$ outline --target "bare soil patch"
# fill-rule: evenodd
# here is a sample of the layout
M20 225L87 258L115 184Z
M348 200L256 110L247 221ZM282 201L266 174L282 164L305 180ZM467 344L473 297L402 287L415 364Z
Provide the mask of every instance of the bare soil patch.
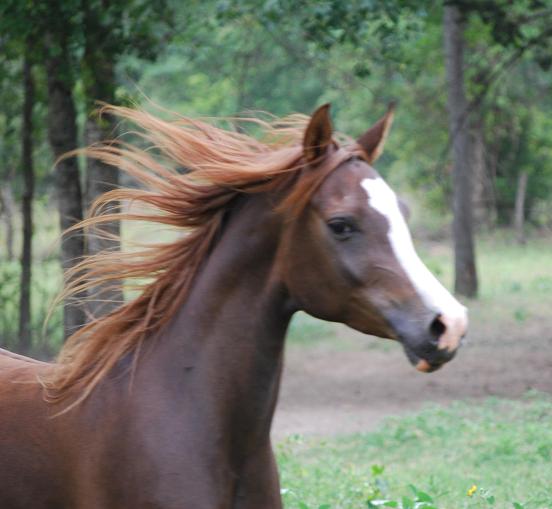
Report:
M408 362L400 345L364 336L343 326L336 325L336 338L329 343L323 343L310 347L291 346L288 350L281 394L273 428L273 437L278 440L290 434L331 435L368 431L374 429L387 417L415 411L429 402L447 404L454 400L475 400L492 396L518 398L531 389L552 393L552 317L544 312L523 323L518 323L514 320L504 320L498 325L488 318L475 323L468 343L459 353L455 359L439 371L429 374L418 373Z

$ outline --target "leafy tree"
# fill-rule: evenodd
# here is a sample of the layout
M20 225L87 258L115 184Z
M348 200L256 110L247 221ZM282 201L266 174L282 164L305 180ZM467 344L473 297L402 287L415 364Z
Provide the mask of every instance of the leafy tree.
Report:
M77 132L76 111L73 95L75 80L76 44L73 36L77 29L80 4L77 0L45 2L36 1L22 2L8 0L2 3L0 14L0 31L5 34L8 42L14 47L25 48L26 58L42 62L46 72L48 104L48 134L51 148L55 158L59 158L64 154L77 148ZM82 198L77 161L73 158L66 158L57 162L56 183L58 207L60 215L60 225L63 231L82 218ZM70 268L83 254L84 245L82 235L76 231L65 237L61 250L62 265L66 269ZM64 309L64 320L66 335L86 322L83 310L67 302Z
M118 59L126 52L150 58L160 51L161 43L167 31L161 30L161 24L169 25L167 2L152 3L139 0L105 2L95 1L83 3L78 0L51 1L47 3L36 0L25 2L6 0L0 8L0 30L4 35L4 45L11 48L15 56L25 53L26 60L40 62L45 68L48 103L48 134L53 155L58 161L55 175L61 228L63 232L83 218L83 192L81 188L78 161L73 157L61 157L78 148L77 109L74 92L76 84L81 80L85 91L87 120L86 127L87 139L92 142L104 137L106 133L112 134L113 126L107 121L88 116L96 99L114 103L116 84L115 70ZM88 203L106 189L116 184L116 173L111 169L92 163L89 167L87 182ZM62 267L69 270L84 254L85 247L83 234L75 231L65 236L61 248ZM66 337L86 321L84 309L65 301L64 308L64 327ZM90 253L113 246L91 240L89 248ZM22 314L25 321L27 312L25 307ZM27 199L25 210L30 213Z
M21 162L24 184L22 197L23 221L23 237L21 261L20 303L19 312L19 328L20 348L24 351L29 351L32 345L31 334L31 302L30 293L32 270L32 249L33 219L32 212L35 184L33 149L33 110L35 99L35 84L31 60L31 41L25 41L25 53L23 59L23 94L21 140Z
M453 6L444 6L444 40L448 88L449 121L450 125L449 129L453 152L453 209L454 213L453 226L453 231L455 250L455 291L463 295L474 298L477 294L477 280L473 234L472 195L472 174L470 156L470 138L467 117L467 100L465 91L464 72L464 29L460 14L457 8Z
M80 78L83 85L86 117L85 126L85 143L90 145L112 137L116 134L116 127L109 115L100 116L94 113L98 105L98 101L115 105L117 101L117 64L123 56L132 54L142 59L154 59L162 50L163 46L171 36L172 10L166 0L155 2L140 0L91 0L82 4L80 33L82 37L78 41L84 50L80 61ZM117 170L97 160L88 160L86 171L86 192L85 208L89 208L98 196L118 186L118 174ZM101 232L87 232L87 254L95 254L101 251L118 249L119 224L114 222L103 225ZM111 311L122 301L122 289L118 286L106 285L97 289L89 304L89 310L92 315L98 316Z
M21 98L18 88L13 86L13 82L19 78L20 70L14 62L6 58L8 51L4 46L4 58L0 60L0 101L2 105L0 112L0 179L2 183L0 190L0 213L3 218L6 242L3 250L8 260L14 259L14 224L15 208L13 190L15 171L18 162L17 143Z
M482 109L502 109L499 103L510 102L508 98L517 95L518 101L509 105L520 113L516 116L507 115L507 122L512 123L504 133L506 140L496 145L510 152L509 156L500 151L494 159L502 161L492 178L496 179L493 201L500 222L510 222L510 216L506 220L504 212L514 210L512 223L516 225L520 242L524 240L523 227L525 210L532 201L524 196L532 197L535 186L528 185L528 180L535 180L537 173L527 171L531 158L528 148L533 121L522 122L523 132L516 128L515 121L530 116L530 97L525 86L521 94L516 90L521 82L527 86L526 71L535 66L547 72L552 65L552 4L547 0L518 0L514 2L503 0L488 2L480 0L455 0L448 3L455 5L466 19L479 29L474 38L483 42L489 50L484 58L473 59L470 65L472 70L473 98L467 113L474 119ZM505 171L514 178L504 180ZM506 75L516 79L499 80ZM488 98L490 89L495 97ZM510 134L517 131L515 139ZM515 161L515 168L509 164ZM537 100L542 104L542 96ZM539 73L533 69L532 74Z

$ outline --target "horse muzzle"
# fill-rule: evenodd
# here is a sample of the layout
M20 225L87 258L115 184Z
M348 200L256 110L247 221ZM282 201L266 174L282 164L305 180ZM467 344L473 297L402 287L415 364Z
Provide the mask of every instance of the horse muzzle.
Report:
M448 316L441 314L432 314L426 319L413 319L407 315L399 314L386 317L401 343L409 360L418 371L425 372L431 372L437 370L446 363L453 359L461 345L467 331L467 314L465 313L454 316Z
M458 349L456 349L450 352L448 351L444 352L439 350L435 351L426 351L421 356L411 349L405 341L400 339L408 359L415 368L420 372L429 373L433 372L441 368L445 364L454 358Z

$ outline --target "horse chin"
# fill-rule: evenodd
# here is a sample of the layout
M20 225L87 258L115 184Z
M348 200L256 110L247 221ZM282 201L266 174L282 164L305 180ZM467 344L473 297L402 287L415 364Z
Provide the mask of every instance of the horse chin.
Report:
M430 373L435 371L441 368L443 364L430 364L427 360L417 356L410 348L403 344L404 349L408 359L417 371L425 373Z
M435 371L441 368L443 364L439 365L433 365L429 364L426 360L422 359L420 359L416 364L415 366L416 370L417 370L424 373L430 373Z

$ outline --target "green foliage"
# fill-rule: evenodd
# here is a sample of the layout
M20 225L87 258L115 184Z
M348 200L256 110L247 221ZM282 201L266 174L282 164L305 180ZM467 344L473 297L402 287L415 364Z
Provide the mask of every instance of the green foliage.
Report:
M400 61L411 37L420 31L431 2L421 1L397 1L375 2L360 0L345 2L326 0L313 3L308 1L297 2L290 0L253 0L234 2L223 0L218 2L219 17L223 22L253 15L269 30L292 31L326 52L335 47L349 44L361 48L373 47L371 41L376 41L381 51L373 55L373 61L379 63L389 59ZM371 74L370 62L358 62L355 66L355 74L360 77L366 77Z
M450 180L447 151L448 141L442 42L442 7L434 2L396 1L388 2L357 0L347 3L330 0L315 3L284 0L216 0L183 3L130 0L105 5L98 0L86 3L86 10L80 2L18 2L8 0L0 6L0 29L6 36L4 59L18 59L25 37L33 35L38 54L55 48L65 36L69 42L69 65L78 93L81 125L87 118L91 102L98 97L125 103L144 103L143 94L167 108L190 115L234 115L250 110L263 110L280 115L296 111L308 113L321 103L331 100L337 127L348 134L359 134L383 112L388 101L400 99L395 126L378 169L400 189L417 189L430 210L442 214L449 210ZM524 50L523 58L503 67L519 48L537 35L547 17L535 15L550 8L547 2L528 0L485 2L459 0L460 7L469 15L467 28L469 96L474 100L486 96L475 111L483 117L487 173L490 183L489 206L501 224L510 224L519 171L529 171L527 217L537 225L552 224L550 200L552 193L550 131L550 77L535 65L536 44ZM18 155L17 100L9 100L16 90L18 62L13 70L4 75L0 120L10 117L11 133L1 131L5 146ZM44 32L47 28L57 33L54 41L45 45ZM115 82L105 79L114 63ZM500 29L504 23L517 27L510 33ZM41 114L37 131L45 130L45 120ZM39 97L45 85L39 80Z
M489 26L491 35L496 42L505 48L512 48L521 53L532 48L535 61L545 70L549 69L552 64L551 52L552 48L552 30L550 26L550 20L552 16L552 4L546 0L495 0L491 2L484 0L449 0L448 3L457 5L463 13L477 15Z
M195 7L195 23L170 46L166 59L145 68L140 61L126 60L124 69L139 85L144 93L165 106L191 114L232 115L249 109L284 114L294 111L309 112L322 102L331 101L338 128L352 134L360 133L383 112L388 101L400 99L395 128L378 168L392 179L395 186L420 190L431 210L442 213L449 209L450 181L447 151L448 143L446 102L442 48L442 13L440 7L431 2L354 2L345 4L329 0L315 4L278 1L249 0L237 2L216 1ZM483 116L486 170L490 184L488 205L501 224L510 224L518 175L521 169L530 171L526 215L537 224L547 224L550 217L545 198L552 194L548 172L552 162L545 123L552 105L543 99L550 80L534 64L533 53L527 51L521 61L515 60L515 80L499 78L512 69L502 68L502 60L508 60L516 51L510 46L502 46L493 38L493 27L488 18L472 15L467 30L469 91L477 112ZM527 94L527 73L531 74L531 84L538 83L543 92L533 96Z
M19 63L5 58L0 58L0 162L0 180L7 181L13 175L18 164L19 155L19 147L18 140L21 121L19 116L22 102L20 89L13 86L14 82L21 81L21 67Z
M31 306L32 314L31 334L33 343L32 348L35 355L40 356L47 356L53 354L59 349L62 339L62 322L61 309L57 308L46 323L53 297L61 290L61 271L56 260L52 260L35 265L34 269L31 292L32 298ZM17 350L18 342L19 298L20 267L18 262L9 262L3 261L0 265L0 347Z
M482 404L468 403L453 403L449 408L429 407L415 415L391 419L376 432L323 440L292 436L278 446L278 460L282 473L282 490L286 509L328 507L332 509L388 507L407 509L444 509L453 507L458 509L507 508L538 509L552 505L552 431L548 425L552 412L552 402L549 396L537 393L530 393L521 401L490 399Z
M16 0L4 0L0 5L0 30L7 38L2 42L14 50L15 55L23 50L16 46L30 38L38 60L46 54L57 56L61 54L62 44L68 46L71 50L69 54L75 59L71 64L73 71L78 72L78 61L85 51L88 37L93 36L94 47L87 50L102 50L106 59L126 53L138 55L145 58L152 58L159 52L161 44L166 43L173 16L170 3L166 0L151 2L144 0L128 0L108 3L97 0L91 0L85 3L78 0L69 0L44 2L39 0L31 0L23 2Z
M153 60L161 53L167 41L172 35L173 11L168 0L153 2L141 0L128 0L121 2L106 3L100 0L93 0L86 3L82 13L82 21L80 29L75 33L79 46L83 48L80 77L86 94L84 98L88 106L87 110L93 109L97 100L114 102L116 97L115 91L117 84L114 73L115 66L124 55L134 55L143 60Z
M495 200L498 223L509 224L515 201L517 181L520 170L529 174L526 208L527 216L537 224L546 223L547 220L532 213L541 203L549 198L552 192L552 167L550 163L552 154L552 141L550 137L550 115L542 109L543 102L527 100L526 95L527 87L531 87L537 95L545 98L550 82L541 72L534 68L526 61L513 74L516 79L499 83L495 86L496 94L493 102L488 103L489 111L486 116L487 130L487 143L495 147L497 164L495 171ZM511 115L514 108L518 114ZM551 104L545 102L546 107Z
M295 111L307 111L314 108L326 85L326 80L321 72L315 72L310 76L304 76L304 67L311 60L298 46L296 55L291 56L253 19L242 19L214 33L200 33L195 36L197 47L191 48L185 45L171 47L164 59L143 70L143 62L132 58L125 62L124 70L140 82L140 89L156 102L189 115L206 115L213 116L242 114L248 110L262 110L278 115L285 115Z

